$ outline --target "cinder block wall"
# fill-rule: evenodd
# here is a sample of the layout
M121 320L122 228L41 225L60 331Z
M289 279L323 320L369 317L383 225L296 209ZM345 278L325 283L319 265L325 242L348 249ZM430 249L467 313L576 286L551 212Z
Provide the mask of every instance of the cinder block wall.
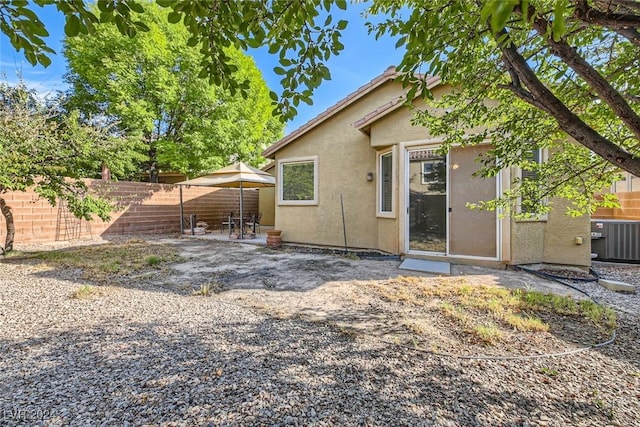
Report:
M602 208L597 210L591 217L595 219L607 219L630 220L640 220L640 191L635 191L633 192L624 192L616 193L620 204L620 208L610 208L606 209Z
M131 182L122 181L118 182L94 180L85 180L88 186L107 195L115 200L119 210L112 213L110 221L104 222L99 219L88 221L80 221L74 217L61 205L54 207L31 191L23 192L10 192L1 195L12 209L16 231L15 243L36 242L49 242L111 235L179 233L179 187L174 185ZM211 229L219 229L223 216L231 211L239 212L239 191L234 189L199 187L183 187L184 215L197 214L197 220L207 222ZM254 212L258 211L258 191L252 189L244 190L244 212ZM4 219L0 214L0 238L3 242L7 231Z

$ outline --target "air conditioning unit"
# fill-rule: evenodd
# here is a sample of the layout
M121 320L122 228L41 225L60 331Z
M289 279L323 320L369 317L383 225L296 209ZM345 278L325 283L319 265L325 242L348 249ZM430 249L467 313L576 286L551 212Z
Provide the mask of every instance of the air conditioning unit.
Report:
M591 220L591 252L597 254L597 259L640 262L640 221L610 220Z

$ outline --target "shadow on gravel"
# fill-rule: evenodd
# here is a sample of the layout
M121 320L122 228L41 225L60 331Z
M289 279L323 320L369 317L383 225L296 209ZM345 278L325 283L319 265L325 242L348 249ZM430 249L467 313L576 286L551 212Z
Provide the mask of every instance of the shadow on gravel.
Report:
M615 342L611 345L603 347L597 350L607 357L625 361L635 366L636 370L634 374L636 378L640 378L640 344L640 337L639 320L638 315L634 316L618 313L618 327L616 331L616 337ZM640 399L640 392L637 397ZM628 373L625 375L628 377Z
M287 425L415 425L506 426L545 423L556 425L604 425L610 423L609 393L594 394L601 387L598 375L591 375L567 388L565 381L586 367L579 357L543 362L507 362L461 361L434 357L395 348L378 346L352 339L336 330L300 321L278 321L260 318L231 322L223 320L228 315L207 320L194 319L194 323L112 323L82 331L42 331L42 337L19 341L7 339L1 340L0 381L3 385L0 408L5 414L4 425L23 425L5 415L14 408L34 408L44 411L50 424L76 425L137 423L157 425L181 421L189 425ZM614 419L622 425L631 425L636 421L628 411L630 403L625 400L617 403ZM544 373L545 367L559 371L554 377Z

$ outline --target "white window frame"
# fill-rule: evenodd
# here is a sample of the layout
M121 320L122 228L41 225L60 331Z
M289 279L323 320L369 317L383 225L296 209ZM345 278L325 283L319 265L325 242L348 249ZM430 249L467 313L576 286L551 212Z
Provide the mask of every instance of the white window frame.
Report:
M634 183L640 182L640 177L637 177L632 174L628 172L624 172L621 179L613 183L611 187L610 192L615 194L622 193L638 191L634 188L637 184Z
M548 221L548 213L541 214L537 214L529 213L530 217L524 218L518 218L517 222L518 221L526 222L529 221L533 222L538 221ZM545 148L537 148L539 155L539 164L545 163L548 159L548 150ZM517 201L517 213L520 214L522 213L521 204L522 199L520 196ZM522 177L522 170L520 167L516 167L516 175L521 181ZM544 203L547 205L548 201L545 197Z
M377 153L377 163L376 168L377 172L376 195L376 213L377 217L386 218L396 218L396 209L398 188L397 181L396 158L397 160L397 149L395 146L391 149ZM391 153L392 180L391 199L391 211L382 211L383 202L382 201L383 194L382 187L383 183L382 164L382 157Z
M421 184L425 185L434 183L437 181L431 180L427 180L425 179L425 175L424 168L425 164L434 164L439 160L434 159L432 160L425 160L421 161Z
M318 205L318 156L309 156L307 157L301 157L281 159L278 160L278 205L290 205L294 206L296 205L301 206ZM314 167L314 198L311 200L283 200L283 186L284 182L283 177L283 166L289 164L299 164L302 163L313 163Z

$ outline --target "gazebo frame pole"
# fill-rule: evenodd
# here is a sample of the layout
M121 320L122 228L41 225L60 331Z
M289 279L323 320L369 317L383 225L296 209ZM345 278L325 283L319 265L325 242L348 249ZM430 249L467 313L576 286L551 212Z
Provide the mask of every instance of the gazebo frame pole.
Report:
M182 185L179 185L179 189L180 207L180 234L182 237L183 233L183 224L184 213L183 204L183 196Z
M243 215L243 190L242 181L240 181L239 190L240 188L240 239L244 239Z

